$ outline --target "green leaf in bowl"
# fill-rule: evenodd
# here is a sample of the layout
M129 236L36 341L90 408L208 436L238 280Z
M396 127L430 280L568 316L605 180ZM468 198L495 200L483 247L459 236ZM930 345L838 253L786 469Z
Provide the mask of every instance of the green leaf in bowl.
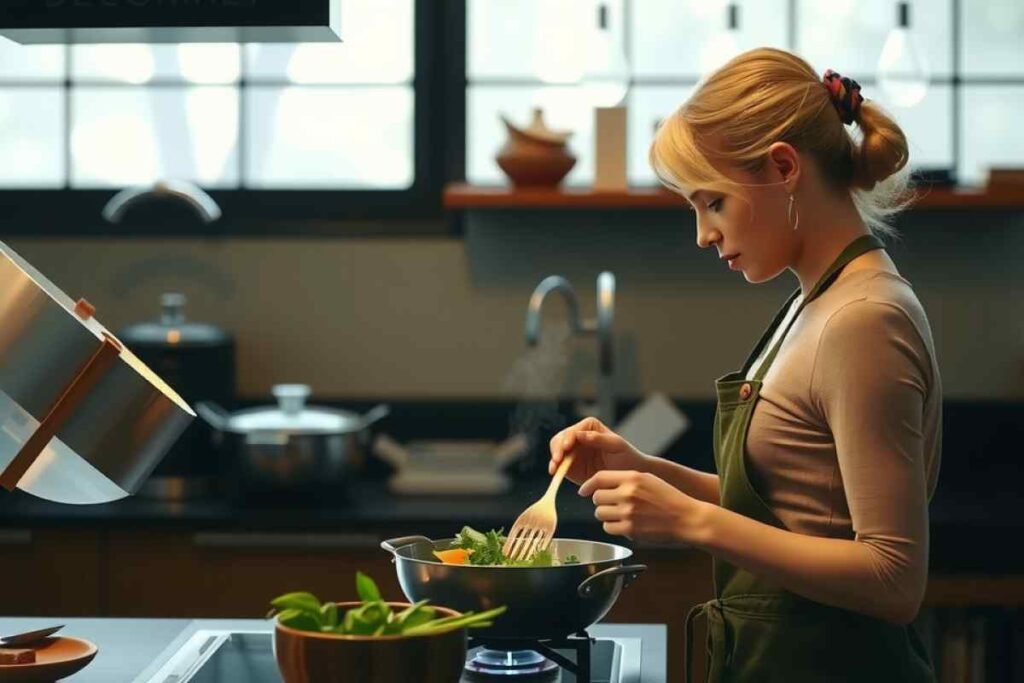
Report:
M400 630L408 629L428 622L432 620L436 617L436 609L426 606L427 600L423 600L416 603L396 614L395 623Z
M372 602L346 611L343 623L347 633L358 635L373 635L383 626L389 622L392 612L389 606L382 602Z
M306 631L320 631L321 626L317 619L308 613L295 609L287 609L278 614L278 619L279 623L294 629Z
M321 608L321 603L313 594L306 592L291 592L278 597L271 601L271 605L278 610L294 609L305 612L318 612Z
M323 630L329 630L337 626L338 620L338 609L336 604L332 602L324 603L320 610L320 617Z
M368 576L360 571L356 576L356 584L357 594L362 602L376 602L382 600L380 591L374 581Z

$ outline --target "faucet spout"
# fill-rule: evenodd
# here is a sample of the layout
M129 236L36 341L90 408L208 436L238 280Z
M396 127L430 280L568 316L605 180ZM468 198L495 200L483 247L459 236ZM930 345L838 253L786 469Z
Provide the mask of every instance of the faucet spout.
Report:
M595 335L598 341L599 351L597 386L597 415L605 424L614 425L615 409L614 372L615 372L613 326L614 318L616 281L613 273L605 271L597 277L597 315L595 319L584 321L580 318L578 297L574 288L566 278L555 275L544 278L531 295L526 316L526 343L532 347L540 341L541 310L548 295L557 291L564 297L568 307L571 330L578 335Z
M578 298L575 290L569 281L561 276L553 275L543 279L535 289L530 298L527 311L525 328L527 345L534 346L539 342L541 322L541 311L547 297L554 292L560 293L565 300L569 312L571 329L576 334L583 333L584 327L580 319Z
M139 187L127 188L114 195L107 203L102 212L104 218L113 223L119 223L128 209L137 203L155 197L172 198L183 202L190 206L205 224L211 223L219 219L222 214L220 207L212 197L198 186L190 182L177 180L162 180L149 187Z

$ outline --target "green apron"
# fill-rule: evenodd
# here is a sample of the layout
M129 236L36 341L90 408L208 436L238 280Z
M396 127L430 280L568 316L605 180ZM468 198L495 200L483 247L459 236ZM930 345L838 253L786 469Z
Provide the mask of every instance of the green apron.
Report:
M770 682L899 681L906 683L936 680L927 653L912 626L904 626L812 601L790 592L765 579L715 558L713 565L716 598L692 609L686 620L686 681L691 680L693 620L702 613L707 616L707 680L715 682ZM768 354L752 379L745 379L750 368L771 339L800 290L792 295L762 337L740 372L729 373L716 382L718 404L714 426L714 455L720 481L720 506L766 524L785 528L752 486L745 464L746 435L765 376L776 356L789 326ZM854 240L827 270L791 318L790 327L804 307L831 285L848 262L871 250L885 248L878 239L867 234Z

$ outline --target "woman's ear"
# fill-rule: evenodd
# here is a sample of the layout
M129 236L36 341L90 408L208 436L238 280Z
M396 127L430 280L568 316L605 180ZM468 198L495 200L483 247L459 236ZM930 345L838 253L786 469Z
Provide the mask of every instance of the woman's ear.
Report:
M787 192L793 193L799 180L801 172L801 160L799 154L793 146L785 142L778 142L771 144L768 150L769 163L774 167L782 182L785 183Z

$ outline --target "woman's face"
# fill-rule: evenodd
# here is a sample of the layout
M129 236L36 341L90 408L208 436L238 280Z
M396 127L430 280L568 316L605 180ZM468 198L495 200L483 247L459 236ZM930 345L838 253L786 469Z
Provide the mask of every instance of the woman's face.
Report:
M747 282L758 283L771 280L795 262L800 240L787 214L789 199L780 172L769 162L764 171L756 174L743 171L727 172L728 178L744 185L747 202L738 195L700 187L684 186L680 188L696 212L697 244L702 248L714 247L722 260L730 269L742 272Z

